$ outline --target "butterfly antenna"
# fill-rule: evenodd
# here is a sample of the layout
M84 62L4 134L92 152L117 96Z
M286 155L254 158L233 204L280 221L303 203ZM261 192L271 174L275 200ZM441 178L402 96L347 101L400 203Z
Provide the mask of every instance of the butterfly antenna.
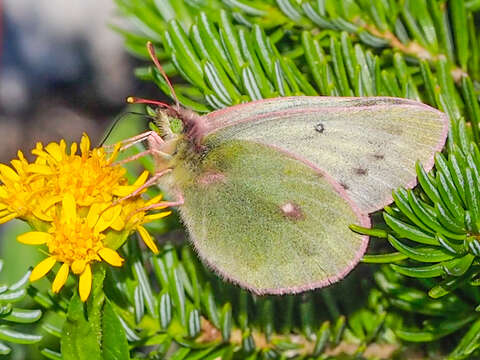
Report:
M149 54L157 69L159 70L167 84L171 92L175 102L175 104L177 108L178 109L180 105L174 89L169 79L159 61L156 55L153 43L149 40L147 43L147 49Z
M171 110L174 111L173 107L166 103L154 100L147 99L136 97L130 96L125 100L130 104L147 104L154 105L166 108Z
M149 118L153 118L152 117L143 113L130 111L117 115L113 120L112 124L97 147L99 147L103 146L105 142L111 134L121 119L127 115L138 115Z

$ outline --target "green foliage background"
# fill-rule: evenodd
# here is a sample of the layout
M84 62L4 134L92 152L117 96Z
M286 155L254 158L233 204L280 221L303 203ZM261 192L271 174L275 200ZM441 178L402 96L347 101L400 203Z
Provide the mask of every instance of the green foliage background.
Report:
M168 219L150 228L164 242L160 256L154 256L140 249L136 239L131 239L123 251L129 263L120 270L97 271L97 288L105 275L105 294L98 290L89 302L87 314L98 314L84 324L77 298L52 296L44 288L20 283L0 289L1 316L0 339L10 343L38 343L40 332L44 335L37 349L49 359L164 359L315 359L438 358L459 359L480 357L480 276L480 153L478 149L480 109L478 99L480 73L478 29L480 0L399 0L116 0L119 10L133 25L131 29L115 29L124 36L126 49L145 60L145 66L136 70L138 78L156 83L163 92L170 94L167 85L148 59L145 44L149 39L155 44L160 61L175 84L175 90L181 103L201 113L251 100L270 97L294 95L365 96L396 96L419 100L447 112L451 122L450 136L444 153L435 156L436 169L427 175L418 165L419 186L413 190L398 189L394 194L395 203L373 217L377 226L372 230L352 227L355 231L372 235L372 245L363 262L380 264L361 265L345 280L332 287L295 296L257 297L223 282L200 264L174 219ZM15 301L28 296L29 322L11 316ZM6 344L0 347L2 354L10 353ZM152 169L148 159L142 165ZM28 356L36 356L34 346ZM35 324L27 329L25 321Z

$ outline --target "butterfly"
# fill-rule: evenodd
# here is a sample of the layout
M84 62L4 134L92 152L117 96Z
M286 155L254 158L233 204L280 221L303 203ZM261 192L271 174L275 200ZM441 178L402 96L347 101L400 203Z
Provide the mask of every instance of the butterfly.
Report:
M147 103L156 105L156 130L131 138L131 143L147 140L157 165L157 171L144 186L157 184L176 200L166 204L178 207L181 218L187 229L194 247L202 260L219 275L257 294L276 294L295 293L326 286L345 277L360 260L367 249L368 237L351 231L348 226L353 223L366 227L370 226L369 214L392 202L391 191L399 187L413 187L416 183L415 162L420 161L427 172L433 167L433 154L443 148L448 130L448 121L445 114L424 104L406 99L383 97L341 97L297 96L259 100L228 107L202 116L180 106L170 82L158 61L152 43L146 45L154 63L166 81L176 101L176 105L136 98L128 98L130 103Z

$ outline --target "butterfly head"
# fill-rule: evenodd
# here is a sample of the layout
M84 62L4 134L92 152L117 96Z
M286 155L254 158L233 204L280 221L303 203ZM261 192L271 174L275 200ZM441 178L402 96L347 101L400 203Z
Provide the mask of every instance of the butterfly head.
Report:
M166 141L182 138L192 143L197 149L201 149L201 143L205 128L204 121L202 117L192 110L185 108L180 105L171 105L157 101L134 97L127 97L127 103L142 103L156 106L155 110L147 106L147 110L153 121L153 129Z
M156 55L153 43L149 41L147 44L147 50L156 68L165 81L176 104L172 105L157 101L131 97L126 100L130 103L143 103L158 106L151 115L154 119L154 123L160 135L164 141L176 140L182 138L194 145L194 149L198 151L202 149L201 143L205 128L203 118L193 111L185 108L181 106L176 94L175 90L159 61Z

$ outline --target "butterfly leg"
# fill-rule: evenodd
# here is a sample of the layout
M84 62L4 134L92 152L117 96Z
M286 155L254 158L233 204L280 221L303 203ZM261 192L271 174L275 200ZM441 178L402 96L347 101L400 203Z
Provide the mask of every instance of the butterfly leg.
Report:
M151 204L145 207L137 209L136 212L152 210L156 209L160 209L168 207L180 206L184 204L184 198L182 194L178 194L178 199L175 201L165 201L157 203Z
M128 219L129 219L137 213L140 212L145 212L151 210L160 210L168 207L179 206L184 204L184 200L183 195L179 194L178 196L178 200L169 202L167 201L151 204L142 208L137 209L131 213L129 214Z
M151 149L144 151L117 162L115 162L115 165L122 165L129 162L134 161L144 156L149 155L156 155L160 157L162 159L167 160L167 161L171 159L171 155L156 149Z
M116 203L118 203L127 199L134 197L138 195L145 189L155 184L158 180L160 178L171 171L172 169L168 168L155 174L147 180L144 184L128 195L122 198L117 200Z
M157 132L153 131L148 131L128 139L123 142L121 150L125 150L138 143L142 142L146 140L148 141L150 145L158 146L164 143L164 141Z
M121 142L122 146L121 150L124 150L130 147L139 142L141 142L148 138L155 131L149 131L145 132L135 136L122 141ZM111 149L113 149L116 145L117 144L113 144L111 145L104 145L104 148Z

